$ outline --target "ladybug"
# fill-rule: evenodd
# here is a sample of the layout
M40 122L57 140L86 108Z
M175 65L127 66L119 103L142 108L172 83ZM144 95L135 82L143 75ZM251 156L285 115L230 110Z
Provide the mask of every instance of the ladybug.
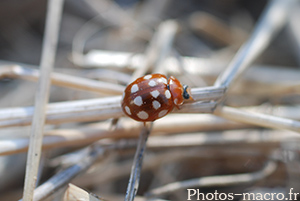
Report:
M123 94L122 103L122 109L125 114L131 118L137 121L146 122L150 122L163 117L169 113L176 106L179 110L179 106L183 104L184 99L192 99L190 92L187 85L182 85L179 80L172 76L168 80L165 75L159 74L150 74L142 77L138 78L127 86Z

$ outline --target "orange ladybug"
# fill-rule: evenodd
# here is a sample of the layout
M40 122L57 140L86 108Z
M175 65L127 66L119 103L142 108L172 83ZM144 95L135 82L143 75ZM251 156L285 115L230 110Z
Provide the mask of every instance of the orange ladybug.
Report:
M146 122L150 122L163 117L169 113L176 106L179 110L179 106L183 104L184 99L192 99L187 85L182 85L179 80L172 76L168 80L165 75L159 74L151 74L138 78L127 86L123 94L122 103L122 109L125 114L131 118L137 121Z

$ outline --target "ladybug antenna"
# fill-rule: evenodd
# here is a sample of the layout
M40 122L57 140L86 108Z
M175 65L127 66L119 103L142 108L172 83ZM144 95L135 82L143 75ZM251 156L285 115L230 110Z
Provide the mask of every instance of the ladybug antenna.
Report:
M188 89L188 85L183 85L183 98L185 99L189 99L190 97Z

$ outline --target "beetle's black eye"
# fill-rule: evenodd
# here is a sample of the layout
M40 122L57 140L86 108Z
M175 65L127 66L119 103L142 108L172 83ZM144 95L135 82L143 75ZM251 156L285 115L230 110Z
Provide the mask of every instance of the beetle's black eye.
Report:
M187 85L183 85L183 98L185 99L189 99L190 97L190 96L187 90L188 88L188 86Z

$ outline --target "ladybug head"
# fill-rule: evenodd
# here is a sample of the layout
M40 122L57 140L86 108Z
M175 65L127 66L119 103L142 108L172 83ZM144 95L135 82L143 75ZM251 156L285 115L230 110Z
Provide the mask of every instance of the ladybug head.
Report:
M186 99L192 99L191 95L190 94L190 87L189 89L188 85L183 85L183 98Z

